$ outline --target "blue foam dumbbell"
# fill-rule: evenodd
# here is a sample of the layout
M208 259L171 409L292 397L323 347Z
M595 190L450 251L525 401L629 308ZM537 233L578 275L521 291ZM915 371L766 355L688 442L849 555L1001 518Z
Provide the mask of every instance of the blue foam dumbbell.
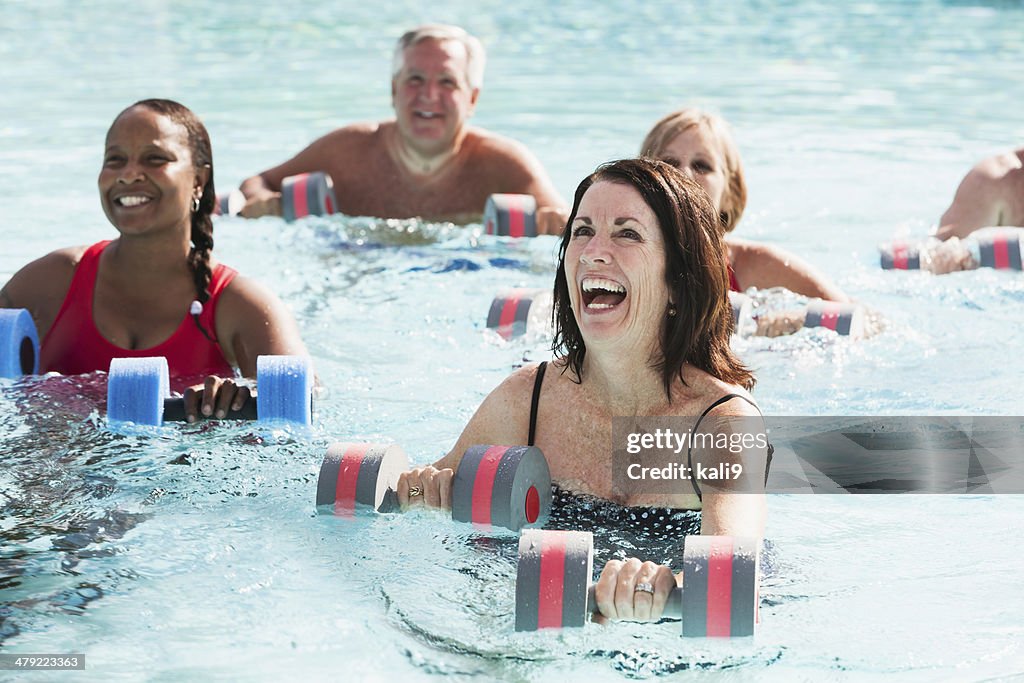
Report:
M112 360L108 380L108 419L113 422L132 422L137 424L160 426L163 422L185 421L184 399L170 397L167 362L164 358L119 358ZM312 423L312 392L314 376L311 358L304 356L260 356L257 360L257 396L246 403L241 410L229 412L225 419L272 421L284 421L306 425Z
M29 374L37 374L39 367L39 342L36 327L28 311L24 309L0 309L0 378L14 378Z

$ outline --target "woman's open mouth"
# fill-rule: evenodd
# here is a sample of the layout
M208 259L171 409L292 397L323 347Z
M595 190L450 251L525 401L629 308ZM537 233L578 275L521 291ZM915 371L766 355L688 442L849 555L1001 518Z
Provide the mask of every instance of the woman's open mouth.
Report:
M625 287L614 281L602 278L585 277L581 284L583 304L586 309L592 311L605 310L613 308L625 300L627 293Z

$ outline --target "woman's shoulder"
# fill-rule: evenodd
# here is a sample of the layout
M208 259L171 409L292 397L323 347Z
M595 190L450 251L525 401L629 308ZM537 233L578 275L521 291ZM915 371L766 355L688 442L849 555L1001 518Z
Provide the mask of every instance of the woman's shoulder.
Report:
M223 286L216 303L218 326L225 324L232 330L253 330L291 320L291 316L284 304L274 291L252 278L242 275L231 269L229 281Z
M53 251L31 262L20 269L4 287L5 298L9 299L12 306L19 307L32 308L28 303L42 297L47 298L60 295L61 301L69 288L76 269L89 246L76 246L63 248Z
M546 378L551 367L552 363L549 361L526 364L516 369L511 373L496 387L495 392L511 395L520 395L525 392L532 392L542 371L540 366L544 366L544 377Z
M770 244L729 236L726 240L729 249L730 263L736 271L744 270L757 265L763 265L766 259L774 265L784 265L793 257L790 253L779 247Z
M230 280L223 288L220 305L236 306L246 308L250 308L254 306L261 308L278 299L276 294L266 286L253 279L242 274L225 264L219 262L215 264L211 264L212 270L221 269L222 277L227 276Z
M687 384L678 386L680 407L687 406L686 412L698 415L705 413L716 416L756 416L760 415L756 402L748 390L738 385L723 381L702 370L686 365L683 378Z
M32 267L40 270L44 270L54 274L65 273L73 273L87 251L96 245L79 245L55 250L34 261L26 266L26 268Z

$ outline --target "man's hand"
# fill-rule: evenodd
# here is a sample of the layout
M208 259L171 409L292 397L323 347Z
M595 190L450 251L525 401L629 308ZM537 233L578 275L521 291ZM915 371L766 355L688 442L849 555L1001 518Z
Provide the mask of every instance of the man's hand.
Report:
M282 216L281 199L281 193L267 191L248 198L247 199L239 214L246 218L256 218L267 215Z

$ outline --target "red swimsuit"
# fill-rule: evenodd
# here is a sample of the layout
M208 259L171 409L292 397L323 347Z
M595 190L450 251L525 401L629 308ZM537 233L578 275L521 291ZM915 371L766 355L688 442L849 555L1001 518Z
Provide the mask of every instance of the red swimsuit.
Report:
M88 247L77 266L70 286L57 317L42 343L40 353L40 367L42 372L56 371L66 375L82 374L100 370L107 371L111 360L116 357L135 357L164 356L168 362L172 389L179 391L190 384L184 378L200 378L209 374L231 377L234 373L217 343L206 338L189 314L167 340L149 349L124 349L113 344L103 337L96 327L93 316L93 297L100 256L110 241L104 241ZM218 297L238 272L220 264L213 272L209 288L210 296L198 318L204 329L215 338L215 311Z
M742 293L742 289L741 289L737 280L733 269L731 265L727 263L728 274L729 280L729 287L731 291L739 292Z

